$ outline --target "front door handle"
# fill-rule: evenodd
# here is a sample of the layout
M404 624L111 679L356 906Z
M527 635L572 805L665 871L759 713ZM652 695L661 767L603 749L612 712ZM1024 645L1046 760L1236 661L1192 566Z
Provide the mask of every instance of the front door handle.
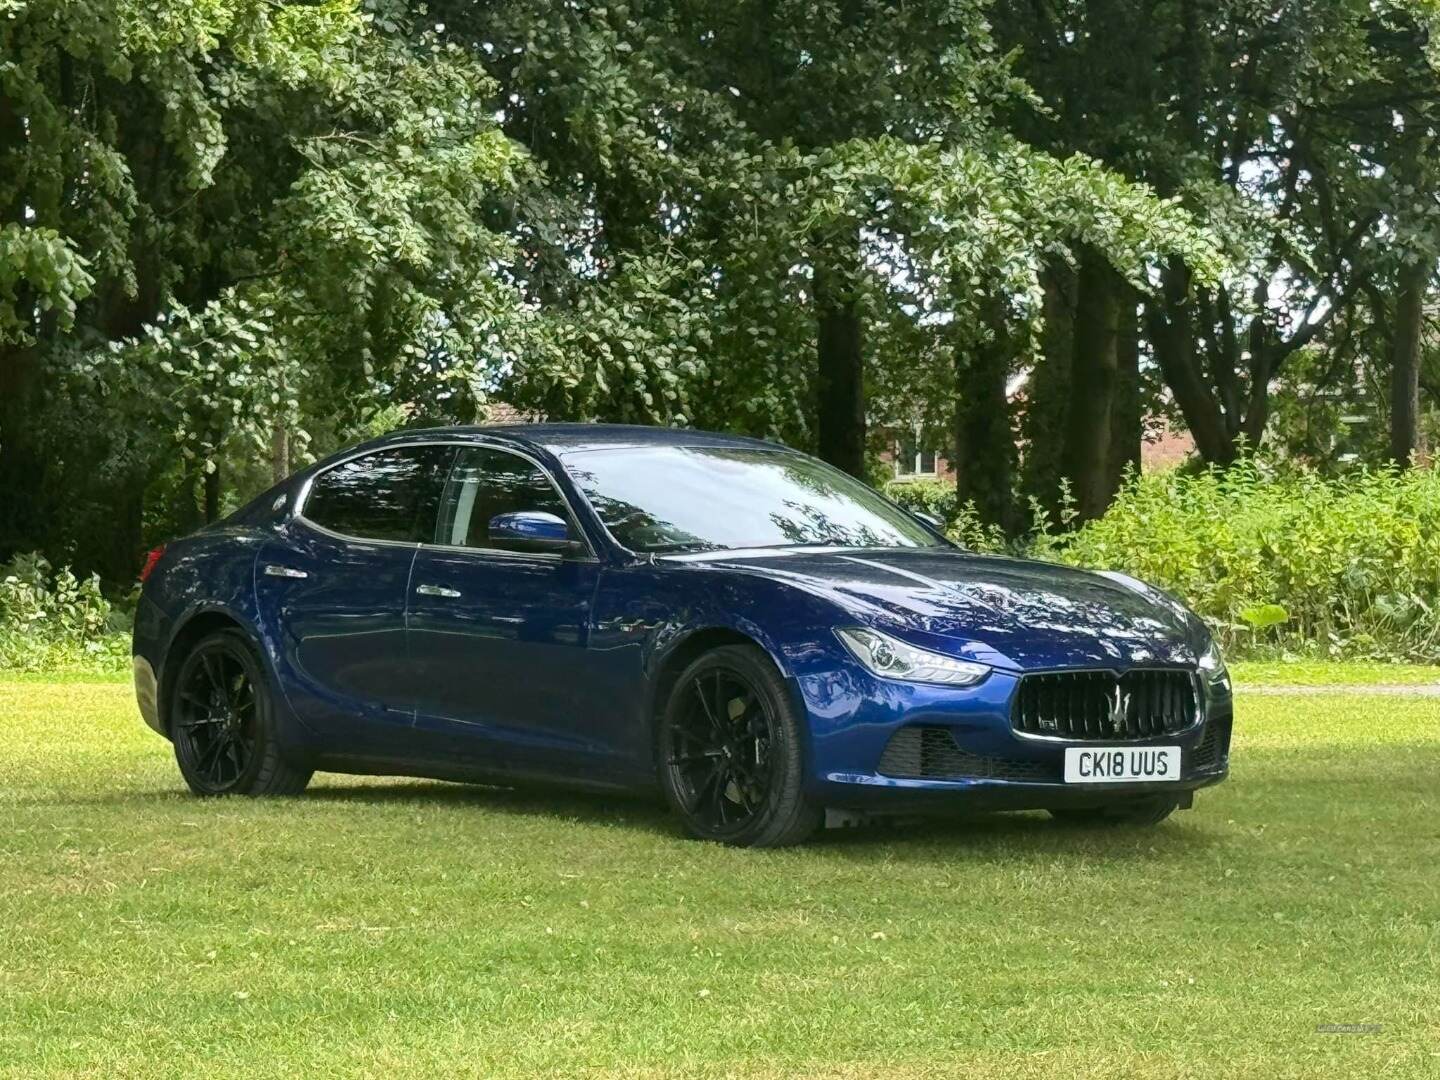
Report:
M287 566L272 564L266 564L263 569L265 575L270 576L297 579L304 579L308 577L308 572Z
M447 598L458 598L462 595L460 591L440 586L427 584L423 584L416 587L416 592L421 595L432 596Z

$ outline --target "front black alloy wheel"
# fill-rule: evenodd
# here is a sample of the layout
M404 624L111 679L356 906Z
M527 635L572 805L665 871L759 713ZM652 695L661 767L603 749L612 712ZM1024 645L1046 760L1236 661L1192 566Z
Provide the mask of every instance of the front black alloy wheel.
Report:
M780 846L802 842L820 825L824 811L809 804L803 793L801 728L792 701L778 672L760 649L748 646L724 646L701 657L684 670L673 686L658 732L660 775L668 799L692 836L743 846Z
M203 638L184 658L170 694L169 728L181 774L194 794L209 796L232 794L296 794L303 790L312 774L283 761L274 734L274 715L262 669L248 640L238 631L224 630Z

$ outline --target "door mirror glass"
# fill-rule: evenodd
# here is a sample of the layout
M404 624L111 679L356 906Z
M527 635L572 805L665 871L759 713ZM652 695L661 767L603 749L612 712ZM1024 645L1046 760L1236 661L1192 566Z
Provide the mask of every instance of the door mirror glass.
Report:
M497 514L488 522L488 536L492 546L511 550L545 552L567 552L575 546L569 535L568 525L563 519L552 513L540 511L519 511Z

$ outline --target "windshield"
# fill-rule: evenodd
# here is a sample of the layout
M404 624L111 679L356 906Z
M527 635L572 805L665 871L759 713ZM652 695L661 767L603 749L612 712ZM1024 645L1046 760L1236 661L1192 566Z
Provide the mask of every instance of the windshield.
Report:
M615 448L579 451L563 455L563 463L618 543L635 552L656 553L779 546L830 545L853 547L933 547L941 544L925 527L860 482L818 460L786 450L744 447L665 446Z

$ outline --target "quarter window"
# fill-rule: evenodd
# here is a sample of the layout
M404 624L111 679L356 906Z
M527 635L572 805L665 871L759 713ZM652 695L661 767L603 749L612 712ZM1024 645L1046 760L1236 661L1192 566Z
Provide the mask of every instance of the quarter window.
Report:
M568 523L570 539L579 539L579 534L567 505L548 476L532 462L515 454L487 447L467 447L460 450L446 486L434 542L446 545L487 549L504 548L504 542L492 542L487 527L495 515L517 512L544 512L554 514Z
M427 445L386 449L345 462L318 475L313 481L303 509L304 517L331 531L358 538L404 542L429 542L435 530L437 514L446 478L455 455L455 446Z

